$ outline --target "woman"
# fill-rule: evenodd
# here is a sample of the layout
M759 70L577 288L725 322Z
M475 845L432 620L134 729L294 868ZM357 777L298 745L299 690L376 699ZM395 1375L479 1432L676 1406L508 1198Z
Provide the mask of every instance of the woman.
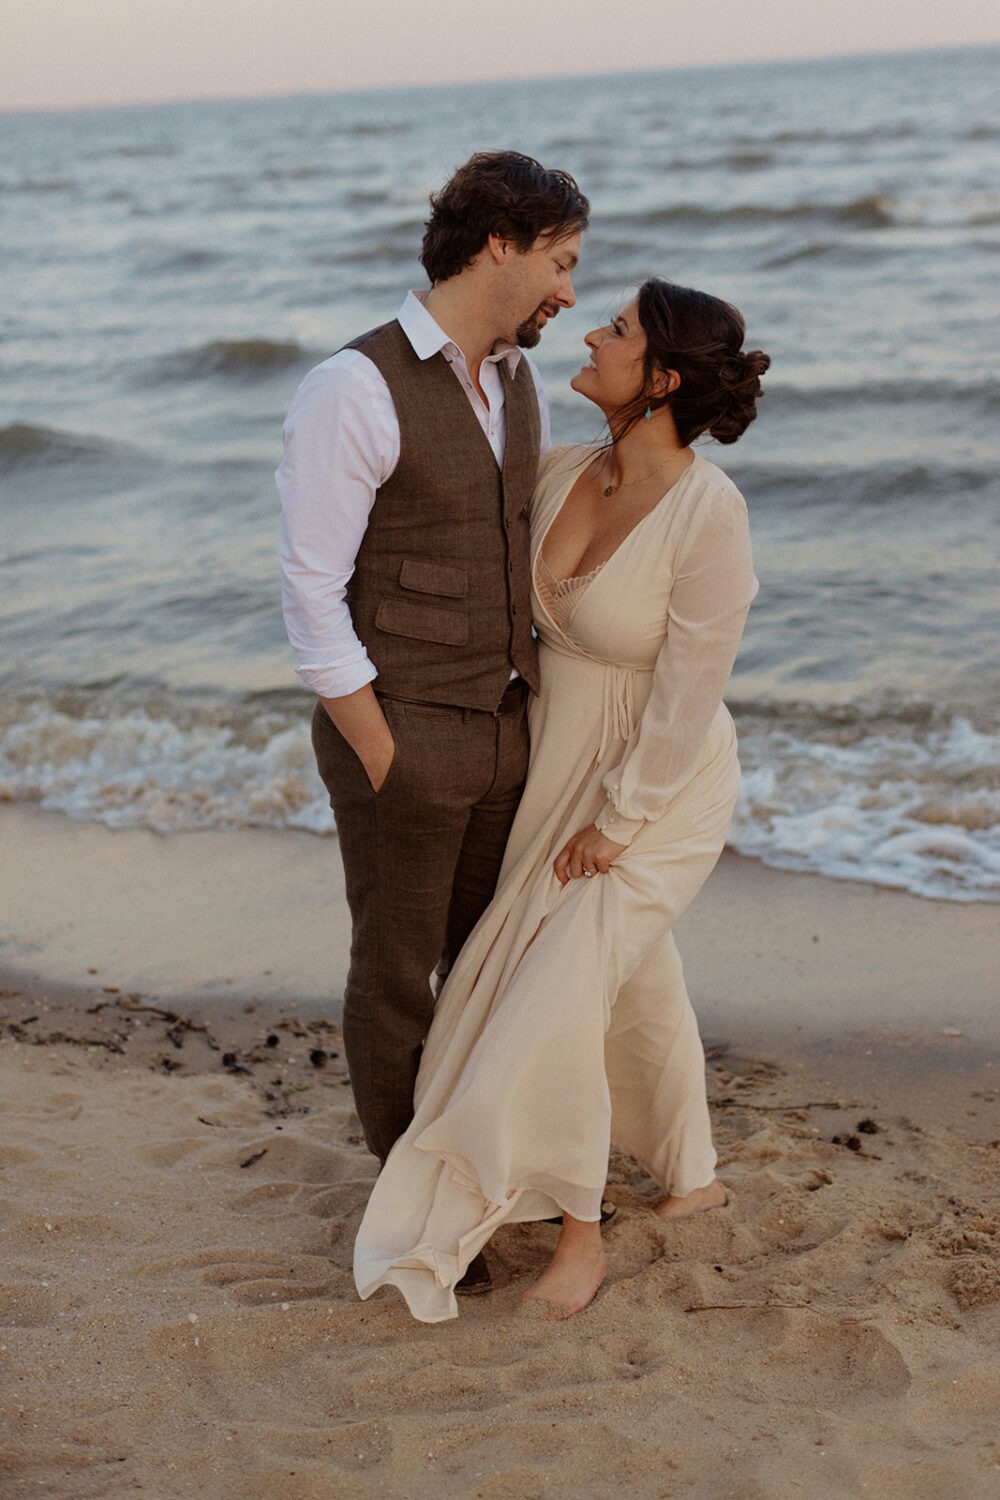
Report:
M704 1056L670 930L719 858L735 799L739 775L734 730L722 699L755 587L744 501L727 477L688 446L703 432L729 444L752 422L767 355L742 350L744 323L737 311L715 298L653 278L609 325L587 335L588 360L570 383L605 413L611 440L602 448L556 448L543 459L532 511L533 597L543 684L531 711L532 764L493 902L462 951L442 992L417 1079L414 1122L393 1148L373 1191L355 1246L355 1277L363 1298L387 1282L399 1286L416 1317L432 1322L457 1315L454 1285L500 1223L563 1217L554 1259L525 1296L553 1317L569 1317L590 1303L607 1271L601 1244L601 1201L611 1140L635 1157L665 1189L658 1213L678 1217L721 1205L705 1093Z

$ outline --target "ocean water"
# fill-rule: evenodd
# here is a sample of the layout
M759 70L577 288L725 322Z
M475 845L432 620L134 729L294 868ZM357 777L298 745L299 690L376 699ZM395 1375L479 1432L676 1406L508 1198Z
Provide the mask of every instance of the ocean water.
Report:
M736 448L707 448L748 495L761 587L728 696L740 730L744 783L730 844L773 865L871 881L949 900L1000 900L1000 676L996 561L1000 507L1000 206L998 49L455 88L6 117L0 175L0 518L0 798L62 810L78 818L165 830L255 824L333 832L308 743L309 697L294 678L278 609L275 484L282 416L303 373L351 336L393 314L408 287L425 284L416 258L429 195L471 151L510 144L574 172L593 204L573 309L548 328L537 354L550 394L557 441L598 435L594 410L567 388L586 333L650 271L721 294L745 311L751 341L773 355L759 420Z

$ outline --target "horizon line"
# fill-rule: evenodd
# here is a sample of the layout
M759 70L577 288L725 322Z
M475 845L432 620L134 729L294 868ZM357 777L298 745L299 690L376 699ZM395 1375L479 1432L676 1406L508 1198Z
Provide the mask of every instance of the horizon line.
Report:
M549 74L476 77L466 79L342 86L327 89L309 88L260 92L180 95L159 98L79 103L0 106L0 119L30 115L66 115L124 110L158 109L200 104L233 104L315 98L326 98L450 89L481 88L485 85L570 82L592 79L639 77L662 74L789 66L793 67L824 62L840 62L863 59L902 57L1000 49L1000 39L989 42L966 42L947 46L931 45L864 50L854 50L716 62L673 63L663 67L641 68L627 67L608 70Z

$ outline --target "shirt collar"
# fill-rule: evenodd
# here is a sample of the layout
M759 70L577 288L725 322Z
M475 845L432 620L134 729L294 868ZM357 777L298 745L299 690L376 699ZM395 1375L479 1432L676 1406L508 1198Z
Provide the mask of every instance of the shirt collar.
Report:
M464 354L425 308L426 291L410 291L397 317L399 323L419 359L426 360L440 351L450 363L455 357L465 358ZM496 341L486 362L506 361L509 375L514 374L523 352L519 347L501 339Z

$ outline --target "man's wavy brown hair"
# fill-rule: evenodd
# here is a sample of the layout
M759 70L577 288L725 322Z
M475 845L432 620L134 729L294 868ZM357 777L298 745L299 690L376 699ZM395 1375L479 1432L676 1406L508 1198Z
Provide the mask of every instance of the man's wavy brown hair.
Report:
M531 157L510 150L474 154L431 199L431 217L426 223L420 260L432 283L444 281L464 270L481 251L492 233L509 240L523 253L541 236L558 240L587 228L590 205L569 173L547 169Z

